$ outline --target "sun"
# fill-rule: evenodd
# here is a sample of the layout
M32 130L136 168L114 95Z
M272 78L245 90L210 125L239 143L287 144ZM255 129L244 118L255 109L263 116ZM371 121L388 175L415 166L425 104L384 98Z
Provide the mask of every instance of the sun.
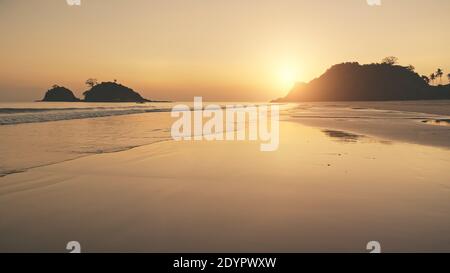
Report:
M290 90L295 84L298 80L299 76L299 69L293 66L283 66L279 69L278 74L278 78L279 84L283 91Z

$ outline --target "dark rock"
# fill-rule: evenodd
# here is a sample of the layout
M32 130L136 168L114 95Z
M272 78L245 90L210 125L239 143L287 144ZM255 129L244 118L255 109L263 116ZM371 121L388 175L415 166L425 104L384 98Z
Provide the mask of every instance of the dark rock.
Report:
M56 85L51 88L51 89L47 91L42 101L57 102L73 102L80 101L80 99L76 98L72 91L64 87L61 87Z

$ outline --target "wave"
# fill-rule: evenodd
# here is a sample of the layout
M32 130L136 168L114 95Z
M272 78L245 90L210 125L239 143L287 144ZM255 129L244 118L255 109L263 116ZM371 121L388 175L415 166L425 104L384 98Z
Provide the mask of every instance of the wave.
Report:
M80 107L78 108L74 107L66 108L0 108L0 125L13 125L27 123L32 123L56 121L64 120L81 119L114 116L144 113L159 112L168 112L172 111L172 104L161 107L156 107L155 105L139 106L131 106L105 107L101 106L84 108ZM232 108L242 108L246 106L238 104L236 105L232 105ZM194 107L189 107L190 111L195 111ZM220 105L221 109L225 109L225 105ZM268 104L257 104L260 105L270 105Z
M103 107L81 108L0 108L0 125L13 125L27 123L46 122L63 120L80 119L103 117L112 116L156 112L167 112L171 111L171 108L157 108L150 106L134 106L132 107Z
M147 109L153 106L134 106L132 107L81 107L59 108L10 108L12 107L6 108L0 108L0 114L6 114L25 113L46 112L58 111L62 111L83 110L94 110L115 109L139 109L139 108L143 109Z

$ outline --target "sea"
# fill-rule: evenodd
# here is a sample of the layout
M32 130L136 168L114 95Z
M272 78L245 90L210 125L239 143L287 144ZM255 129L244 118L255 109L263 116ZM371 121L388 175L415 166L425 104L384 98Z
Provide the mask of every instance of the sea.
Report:
M170 127L172 120L169 114L173 106L180 102L136 103L34 102L1 102L0 107L0 176L5 176L12 173L23 172L29 169L52 164L94 154L117 152L157 142L171 140ZM392 120L425 122L441 126L449 125L450 101L406 101L404 102L355 102L289 103L283 104L280 119L330 119L338 121L345 120L349 122L360 120ZM223 106L231 104L237 105L262 104L245 102L207 102ZM193 102L182 102L189 105Z

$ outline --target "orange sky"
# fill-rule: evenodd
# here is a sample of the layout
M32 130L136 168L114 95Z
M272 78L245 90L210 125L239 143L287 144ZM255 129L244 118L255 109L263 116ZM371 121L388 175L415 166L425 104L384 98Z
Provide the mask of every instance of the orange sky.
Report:
M295 81L308 81L320 75L332 64L347 61L376 62L388 55L396 55L404 65L413 64L419 73L428 75L440 66L446 74L450 72L449 36L450 15L450 0L382 0L381 7L369 7L365 0L189 0L81 0L81 7L71 7L63 0L0 0L0 101L23 101L39 99L52 84L64 85L80 96L86 89L84 82L89 76L104 81L116 79L151 99L190 100L196 95L204 96L204 100L266 101L286 94Z

